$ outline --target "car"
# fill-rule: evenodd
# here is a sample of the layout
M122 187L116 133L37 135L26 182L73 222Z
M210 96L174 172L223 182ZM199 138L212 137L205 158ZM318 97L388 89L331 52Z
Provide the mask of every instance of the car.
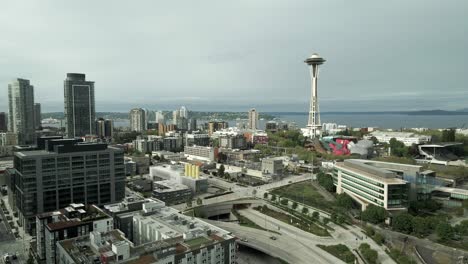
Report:
M248 239L246 238L241 238L241 241L244 242L248 242Z
M270 239L275 240L277 240L277 237L273 236L271 236Z

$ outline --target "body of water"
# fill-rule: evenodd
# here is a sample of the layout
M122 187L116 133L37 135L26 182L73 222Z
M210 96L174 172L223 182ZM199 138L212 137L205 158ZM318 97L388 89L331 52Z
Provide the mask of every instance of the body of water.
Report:
M365 114L361 113L357 114L346 114L324 113L321 116L321 123L336 123L340 125L345 125L351 127L368 127L391 128L395 129L404 128L412 128L423 127L435 129L439 128L462 127L465 123L468 127L468 115L416 115L394 114ZM305 127L307 123L308 113L300 114L279 113L275 115L281 120L290 121L295 122L300 127Z

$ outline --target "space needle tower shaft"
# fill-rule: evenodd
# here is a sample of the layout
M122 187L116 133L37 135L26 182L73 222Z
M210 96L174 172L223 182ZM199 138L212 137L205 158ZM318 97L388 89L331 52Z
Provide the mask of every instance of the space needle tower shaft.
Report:
M321 137L321 127L319 107L318 98L318 91L317 86L319 71L319 65L323 64L326 61L315 52L313 55L305 60L305 63L309 65L310 69L311 81L311 94L309 115L307 127L308 131L308 135L310 138Z

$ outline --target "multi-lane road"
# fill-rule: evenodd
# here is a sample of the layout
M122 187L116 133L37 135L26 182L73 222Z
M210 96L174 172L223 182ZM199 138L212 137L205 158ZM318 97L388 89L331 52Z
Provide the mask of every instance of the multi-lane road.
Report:
M257 229L241 226L236 223L228 223L224 222L210 221L211 223L229 231L243 240L248 240L239 242L262 251L291 263L343 263L342 261L324 251L316 246L318 244L329 245L344 244L352 249L356 249L362 243L367 243L378 252L380 263L387 264L394 264L395 262L385 253L384 249L362 233L359 227L352 226L346 229L336 225L330 224L334 230L330 232L332 237L320 237L306 232L276 219L272 218L252 209L246 209L238 211L243 215L262 227L271 230L278 230L280 235ZM255 196L263 198L264 193L272 189L293 183L307 180L311 180L311 173L297 176L291 176L279 181L255 187L247 187L241 186L216 178L210 178L209 183L226 189L230 189L233 193L209 199L204 199L202 204L207 205L242 199ZM186 210L187 208L185 204L173 206L180 210ZM278 238L275 240L271 239L271 235Z

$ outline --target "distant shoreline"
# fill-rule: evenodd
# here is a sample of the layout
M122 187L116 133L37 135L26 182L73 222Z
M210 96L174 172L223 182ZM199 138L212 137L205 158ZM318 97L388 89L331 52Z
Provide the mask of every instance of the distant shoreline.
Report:
M329 111L321 112L322 115L396 115L419 116L458 116L456 115L463 116L468 115L468 111L457 111L435 110L422 110L418 111L368 111L370 112L362 111ZM260 117L262 114L269 115L274 117L278 117L286 115L308 115L308 112L260 112ZM120 119L128 119L123 116L128 117L128 112L96 112L96 116L113 115L118 115ZM245 114L245 112L237 111L194 111L192 112L198 114L215 113L238 114ZM63 112L51 112L47 113L42 113L43 118L48 117L54 116L56 118L63 118Z
M349 111L345 112L341 111L337 111L321 112L322 115L379 115L426 115L424 116L431 115L442 115L440 116L449 115L468 115L468 111L456 111L434 110L423 110L421 111L371 111L367 112L361 111ZM307 112L267 112L268 114L275 115L307 115Z

